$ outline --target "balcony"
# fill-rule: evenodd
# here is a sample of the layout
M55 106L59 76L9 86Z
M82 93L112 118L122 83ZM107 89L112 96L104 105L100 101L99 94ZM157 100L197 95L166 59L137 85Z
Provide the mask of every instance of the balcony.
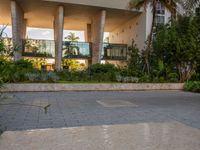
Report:
M55 44L53 40L43 40L27 39L26 41L25 39L25 44L23 54L23 56L28 57L39 57L50 58L54 58L55 56ZM80 42L72 42L64 41L63 44L63 58L70 59L86 59L90 57L91 57L91 45L90 43Z
M24 49L23 54L23 56L30 57L40 57L51 58L55 57L55 44L53 40L38 40L32 39L28 39L26 40L25 41Z
M81 42L74 42L64 41L63 44L63 58L70 59L87 59L91 57L91 43Z
M55 56L55 42L52 40L42 40L30 39L26 39L25 41L23 53L22 55L25 57L33 57L50 58L54 58ZM66 59L88 59L92 57L91 43L83 42L77 42L63 41L63 58ZM125 44L104 43L103 46L101 54L101 59L104 60L118 60L120 61L127 60L127 45ZM7 46L12 47L12 39L10 38L5 38L4 41Z
M126 47L129 47L125 44L116 44L108 43L104 43L103 45L102 56L102 60L127 60L127 50L128 48Z

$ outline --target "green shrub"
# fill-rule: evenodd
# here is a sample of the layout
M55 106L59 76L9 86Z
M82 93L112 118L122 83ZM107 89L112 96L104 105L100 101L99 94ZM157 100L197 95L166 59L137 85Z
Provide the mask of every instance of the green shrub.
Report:
M39 81L40 79L40 74L38 73L26 73L25 75L28 80L32 82Z
M200 79L200 73L196 72L198 73L194 73L191 78L190 81L199 81ZM200 69L200 68L199 67L199 69Z
M115 66L112 64L96 64L92 65L88 68L91 74L100 73L102 73L115 72L116 70Z
M151 81L151 77L148 75L142 75L144 76L140 77L139 82L146 83L150 83Z
M14 64L18 67L20 68L33 69L33 65L32 64L30 61L21 59L22 60L15 61Z
M127 76L140 76L142 73L142 68L143 66L142 61L142 57L140 53L140 51L137 47L137 45L133 42L135 41L132 41L132 45L128 48L128 54L130 58L128 60L128 72L126 73L130 74Z
M72 71L65 70L57 72L56 73L60 78L61 81L89 81L90 79L90 77L87 71Z
M34 70L33 66L32 65L29 61L25 60L13 61L7 60L2 58L1 60L0 58L0 71L1 69L0 75L3 81L6 82L16 82L25 81L27 79L25 75L25 74L29 72L33 72Z
M170 83L171 82L179 82L179 77L177 73L169 73L167 76L167 77Z
M26 73L25 75L28 81L35 82L50 82L50 83L52 82L56 82L61 79L60 78L55 72L34 72L32 73Z
M57 76L57 74L53 72L49 72L48 75L48 81L51 82L58 82L56 81L60 80L59 76Z
M199 92L200 94L200 81L188 81L190 82L186 82L184 86L184 90L186 91Z

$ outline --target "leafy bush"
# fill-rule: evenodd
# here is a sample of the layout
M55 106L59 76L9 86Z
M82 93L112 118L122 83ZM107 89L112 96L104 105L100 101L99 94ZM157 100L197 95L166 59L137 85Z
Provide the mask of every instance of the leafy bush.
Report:
M159 61L162 61L164 66L162 70L164 78L169 73L166 69L167 68L173 72L169 72L171 73L177 72L179 79L180 82L183 82L189 80L194 72L198 70L198 68L200 61L200 37L199 39L200 31L199 24L193 16L181 16L183 17L178 17L178 19L177 20L172 22L172 24L159 28L156 32L153 44L154 51L153 52L154 57L150 57L153 59L153 62L158 64ZM153 63L151 66L155 68ZM158 66L155 70L157 70Z
M61 81L89 81L90 79L90 77L87 71L74 71L65 70L61 71L55 73L59 76Z
M190 80L190 81L200 81L200 72L196 72L192 76ZM198 71L200 71L199 69ZM200 69L200 68L199 68Z
M179 81L179 77L177 73L169 73L167 76L167 77L170 83L171 82L178 82Z
M62 63L63 65L63 69L66 69L71 71L75 71L82 70L82 67L80 63L79 65L79 62L75 60L67 59L63 59Z
M150 83L151 81L151 77L148 75L142 75L144 76L140 77L139 82L146 83Z
M90 66L89 69L89 70L91 74L102 73L115 72L116 70L115 66L112 64L106 63L108 64L95 64Z
M195 92L199 92L200 94L200 81L188 81L190 82L186 82L184 86L184 90L189 91Z
M105 82L116 81L116 79L115 72L99 73L92 73L91 75L90 71L86 70L87 71L61 71L57 72L57 74L60 78L61 81L88 81L101 82Z
M47 64L47 60L43 58L32 58L30 59L31 58L27 59L32 63L33 67L37 69L42 70L42 66L43 66Z
M25 75L28 80L32 82L39 81L40 79L40 74L38 73L26 73Z
M0 60L0 71L1 69L0 75L3 81L6 82L16 82L25 81L27 79L25 75L25 74L29 72L33 72L34 70L33 66L32 65L29 61L25 60L14 61L10 61L2 58Z
M128 66L127 71L129 72L127 72L130 77L130 75L133 76L137 76L137 77L141 76L142 72L142 58L139 50L133 40L132 44L133 45L129 47L128 50L128 54L130 57L128 62Z
M56 73L53 72L49 72L47 73L48 77L48 81L53 82L55 82L61 79L59 77Z

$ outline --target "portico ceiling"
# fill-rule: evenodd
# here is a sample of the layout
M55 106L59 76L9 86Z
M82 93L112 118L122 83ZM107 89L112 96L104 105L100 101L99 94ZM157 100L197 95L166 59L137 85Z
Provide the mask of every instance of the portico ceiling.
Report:
M18 2L24 11L25 15L25 19L27 19L27 26L31 27L48 28L53 28L54 13L55 13L57 6L62 5L65 7L65 16L64 20L65 20L64 28L67 30L83 30L86 28L86 24L90 24L91 22L92 17L94 17L99 11L104 9L107 11L106 22L105 30L106 32L110 32L130 19L134 17L140 13L136 11L132 11L117 9L113 9L91 6L64 3L50 2L38 0L18 0ZM11 24L11 17L10 0L0 0L0 24Z

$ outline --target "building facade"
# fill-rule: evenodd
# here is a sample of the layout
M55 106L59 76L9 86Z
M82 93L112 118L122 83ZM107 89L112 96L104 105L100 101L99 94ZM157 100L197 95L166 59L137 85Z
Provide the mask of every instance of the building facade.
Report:
M126 64L127 58L127 48L134 40L139 49L144 49L144 44L149 34L152 21L152 15L150 5L146 11L140 10L129 10L128 7L129 0L0 0L0 24L7 24L12 26L12 35L13 45L19 48L19 50L15 52L15 58L16 60L29 56L50 56L55 58L55 69L61 69L62 58L71 59L87 59L89 64L100 63L102 59L104 61L116 64ZM54 30L54 41L37 40L37 41L26 39L26 31L27 27L46 28L50 28ZM63 30L77 30L84 31L86 42L63 42ZM159 24L168 22L170 18L170 13L159 3L157 12L156 23ZM109 32L109 42L104 43L103 38L104 32ZM30 45L31 41L38 44L37 53ZM43 51L43 53L38 53L38 51Z

